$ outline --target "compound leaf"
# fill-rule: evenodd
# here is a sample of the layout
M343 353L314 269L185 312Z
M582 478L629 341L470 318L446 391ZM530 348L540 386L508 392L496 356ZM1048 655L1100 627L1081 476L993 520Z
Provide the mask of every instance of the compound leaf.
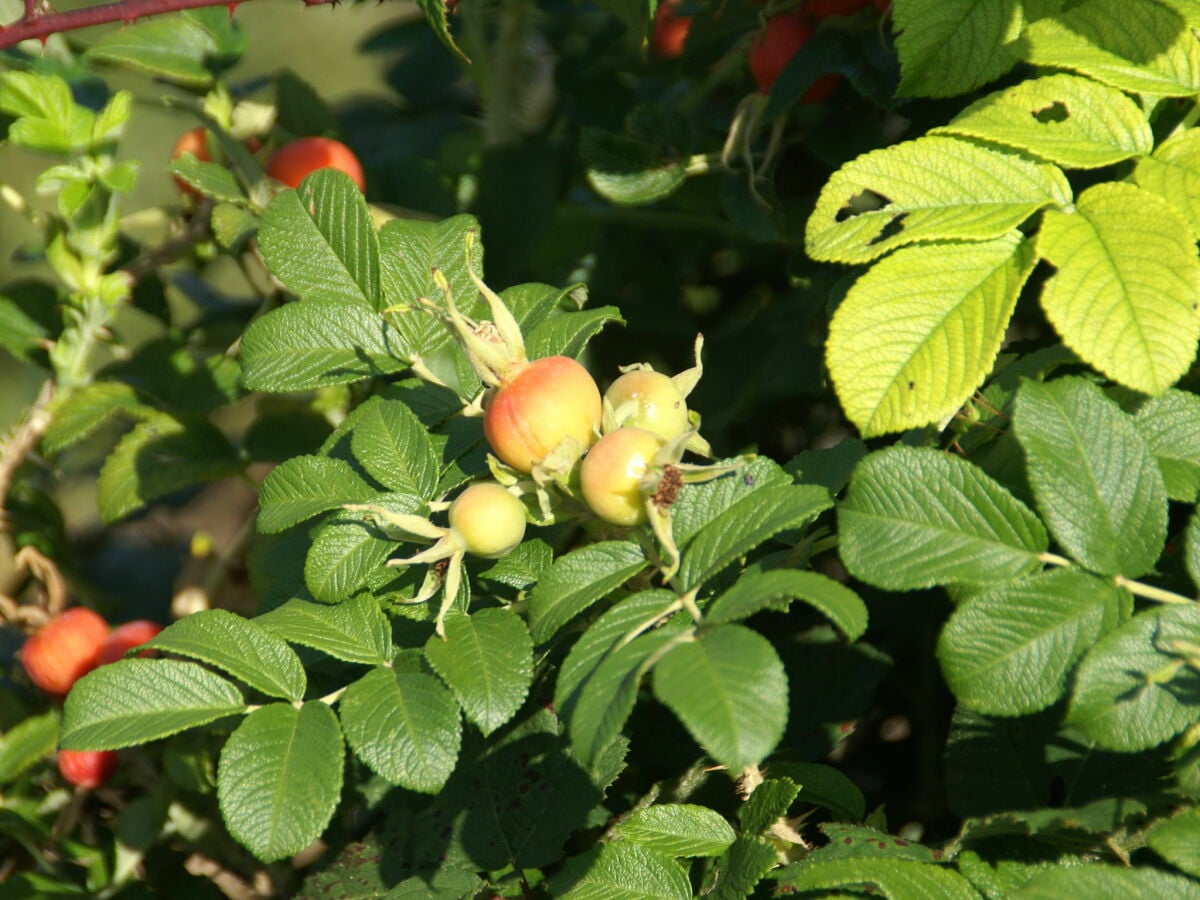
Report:
M402 401L372 398L359 409L351 439L352 452L369 474L389 490L429 499L436 493L441 460L433 447L427 428Z
M266 534L278 533L321 513L338 508L347 503L363 503L378 493L360 477L349 463L340 459L307 455L292 458L275 467L264 480L259 490L260 509L256 525L259 532Z
M645 568L648 563L641 546L627 541L604 541L578 549L559 557L532 590L530 596L530 626L535 642L543 643L578 614Z
M737 837L726 819L714 810L704 806L682 803L654 804L639 810L619 824L615 830L617 834L654 852L673 857L700 857L721 855Z
M1016 0L980 3L969 0L903 0L892 7L902 78L896 93L900 96L946 97L966 93L1005 74L1019 59L1010 47L1024 25L1021 4Z
M389 663L392 658L392 641L390 624L373 596L362 594L332 606L295 598L254 620L257 624L286 641L318 650L334 658L348 662L375 665Z
M712 602L704 612L704 622L714 624L744 619L763 609L784 610L791 599L799 599L808 603L828 618L852 641L862 636L868 624L867 608L860 597L847 586L820 573L793 569L764 570L744 573L731 588Z

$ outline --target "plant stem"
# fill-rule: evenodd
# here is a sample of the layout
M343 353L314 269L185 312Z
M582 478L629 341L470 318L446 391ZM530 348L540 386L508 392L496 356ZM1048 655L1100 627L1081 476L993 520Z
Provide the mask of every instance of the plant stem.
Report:
M26 0L24 14L18 21L0 28L0 48L5 48L30 39L44 39L57 33L117 22L128 24L138 19L167 13L213 6L228 6L232 12L238 4L247 0L123 0L61 12L43 12L34 0ZM305 5L323 5L336 0L304 0Z
M1195 602L1193 599L1164 589L1132 580L1116 574L1113 578L1114 584L1127 590L1136 595L1162 603L1175 604L1191 604Z

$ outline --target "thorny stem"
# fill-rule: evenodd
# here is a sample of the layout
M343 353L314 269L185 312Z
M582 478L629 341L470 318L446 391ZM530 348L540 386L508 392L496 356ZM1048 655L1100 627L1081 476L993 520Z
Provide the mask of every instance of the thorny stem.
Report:
M0 27L0 49L31 39L45 39L54 34L104 24L119 22L127 24L141 18L185 10L215 6L227 6L232 10L244 0L123 0L61 12L48 12L35 0L25 0L23 17L12 24ZM306 6L336 4L337 0L304 0Z

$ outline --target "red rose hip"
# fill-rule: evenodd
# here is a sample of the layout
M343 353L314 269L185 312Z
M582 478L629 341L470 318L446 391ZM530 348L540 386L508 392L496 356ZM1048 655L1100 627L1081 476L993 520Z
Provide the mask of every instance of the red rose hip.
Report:
M118 763L118 755L116 751L82 751L60 750L57 755L57 765L62 776L68 783L85 788L96 788L106 782L115 771Z
M756 36L749 53L749 63L760 93L768 94L778 78L792 58L813 35L813 29L807 18L801 13L785 13L769 20L762 31ZM825 75L817 79L809 90L801 97L801 101L807 103L817 103L831 95L837 86L837 76Z
M99 614L85 607L74 607L53 619L40 631L26 640L21 651L22 664L32 681L40 688L50 694L58 696L65 695L79 678L97 666L100 651L109 634L108 624Z
M520 472L529 473L566 437L574 438L584 451L593 443L602 418L602 399L594 379L582 365L569 357L553 356L534 360L519 368L498 387L488 403L483 422L485 436L494 453L505 463Z
M304 137L287 143L274 153L265 169L266 174L289 187L296 188L311 172L324 168L334 168L348 175L362 192L365 185L363 170L360 162L356 156L344 143L325 137Z
M98 665L104 665L121 659L128 650L146 643L162 631L162 626L149 620L136 620L121 625L114 629L103 644L98 657ZM147 655L151 651L146 651L143 655Z

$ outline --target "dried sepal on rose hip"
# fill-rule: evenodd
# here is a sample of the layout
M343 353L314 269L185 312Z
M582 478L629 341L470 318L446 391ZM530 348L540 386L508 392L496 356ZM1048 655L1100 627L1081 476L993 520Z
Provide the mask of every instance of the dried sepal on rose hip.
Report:
M471 264L476 234L473 230L467 236L467 270L474 285L488 304L491 320L475 321L460 311L444 276L435 270L434 276L443 294L444 307L424 297L421 307L441 321L459 342L486 389L479 401L483 416L485 436L494 454L516 473L533 474L540 485L562 478L597 437L602 417L602 402L598 387L586 368L568 356L553 356L529 360L519 325L500 297L475 274Z
M445 639L444 618L458 594L463 572L464 557L468 554L488 559L503 557L517 547L524 538L528 518L525 505L514 493L494 482L478 482L467 487L450 504L440 503L430 504L432 510L448 509L448 527L439 526L420 516L396 513L367 504L346 504L345 509L370 514L380 529L393 538L416 543L432 543L429 547L411 556L388 561L388 565L394 567L424 564L429 565L422 587L412 599L403 602L415 604L427 602L441 590L445 593L436 618L436 633Z
M639 363L621 367L622 374L609 387L603 396L603 429L605 433L623 427L639 428L653 433L668 442L688 431L693 431L684 448L701 456L711 456L711 447L698 433L700 418L695 411L689 410L686 400L702 376L701 352L703 345L703 336L698 334L694 346L695 366L671 377L656 371L649 364Z

